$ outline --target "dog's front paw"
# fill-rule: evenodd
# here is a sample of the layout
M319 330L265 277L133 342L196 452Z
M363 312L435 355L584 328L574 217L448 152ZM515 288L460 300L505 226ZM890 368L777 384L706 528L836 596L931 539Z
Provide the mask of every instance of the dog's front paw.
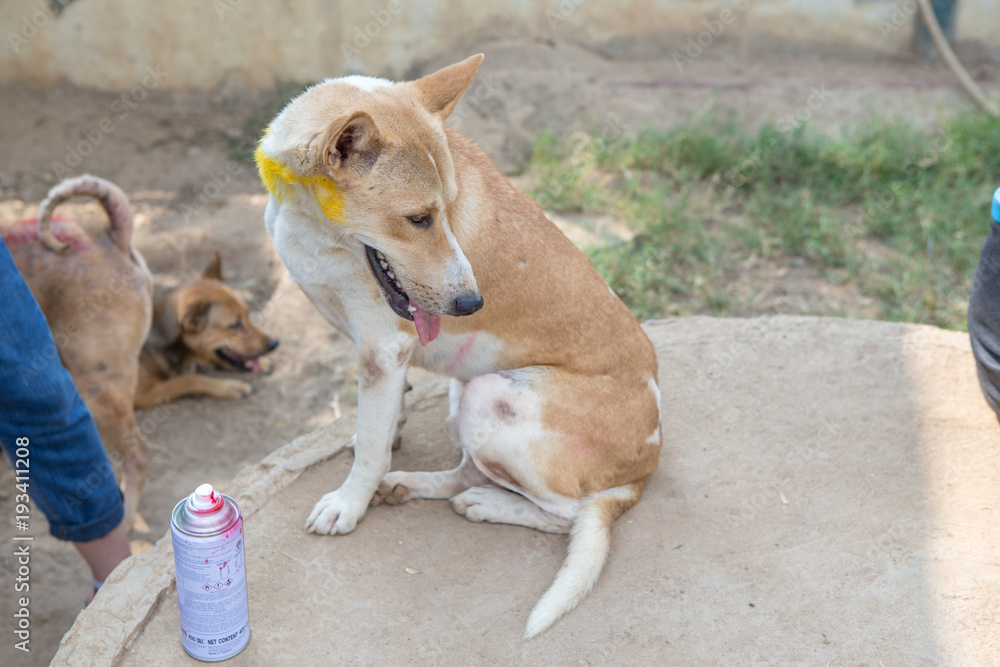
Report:
M365 513L365 504L357 504L342 496L341 492L338 490L325 495L316 503L307 520L305 526L307 532L325 535L346 534L352 532Z
M239 380L225 379L221 379L213 395L218 398L234 399L248 397L253 391L253 386L246 382Z
M376 504L383 502L389 505L397 505L405 502L413 496L412 490L402 481L406 473L397 471L389 473L385 476L380 484L376 497L378 500Z

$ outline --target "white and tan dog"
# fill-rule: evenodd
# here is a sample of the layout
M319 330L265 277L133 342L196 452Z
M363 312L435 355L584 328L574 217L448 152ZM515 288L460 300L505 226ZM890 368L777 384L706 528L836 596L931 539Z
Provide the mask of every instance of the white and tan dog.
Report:
M582 253L545 217L537 204L515 190L478 146L443 123L475 76L484 56L478 55L411 83L355 76L329 80L306 91L277 115L262 139L256 155L260 175L271 196L265 214L266 226L291 274L321 313L354 340L358 350L359 392L355 460L344 485L320 499L305 523L310 533L345 534L353 530L371 502L399 503L412 498L450 498L455 510L472 520L515 524L571 536L566 562L528 620L526 639L542 632L584 598L597 580L609 550L614 519L638 501L647 479L656 467L661 444L657 366L652 345L629 312ZM409 363L451 376L449 432L462 445L463 461L455 470L423 473L389 472L391 449L401 417L401 403Z

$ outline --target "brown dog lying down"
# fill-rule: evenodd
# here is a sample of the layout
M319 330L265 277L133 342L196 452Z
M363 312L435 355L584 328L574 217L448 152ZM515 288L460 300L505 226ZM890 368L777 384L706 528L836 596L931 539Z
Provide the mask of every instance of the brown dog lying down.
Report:
M155 286L153 324L140 358L140 372L135 404L138 409L152 407L188 395L208 395L219 398L237 398L247 396L252 390L251 384L238 380L217 378L192 372L198 364L207 364L230 370L260 372L259 358L273 351L280 343L251 323L248 308L240 297L223 282L220 255L216 252L214 258L197 281L174 287Z
M200 280L175 288L154 288L153 279L141 255L131 246L132 218L127 197L116 185L98 177L87 175L64 181L52 189L39 208L38 219L0 225L0 232L18 268L43 311L61 357L93 417L102 441L121 456L127 525L134 522L147 467L148 446L134 415L135 408L149 408L184 395L202 394L225 398L246 396L252 388L243 381L179 374L198 361L247 371L258 369L256 358L273 350L279 344L250 323L246 304L221 281L221 264L218 253ZM109 214L110 228L51 218L55 207L76 195L97 198Z

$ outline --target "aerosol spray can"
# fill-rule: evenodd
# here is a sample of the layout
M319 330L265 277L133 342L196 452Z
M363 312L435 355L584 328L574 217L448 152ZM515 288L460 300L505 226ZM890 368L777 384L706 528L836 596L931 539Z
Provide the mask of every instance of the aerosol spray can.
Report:
M232 498L218 492L209 484L202 484L188 497L177 504L172 511L171 526L183 647L187 653L198 660L214 662L227 659L241 652L246 646L250 638L244 552L243 520L239 506Z

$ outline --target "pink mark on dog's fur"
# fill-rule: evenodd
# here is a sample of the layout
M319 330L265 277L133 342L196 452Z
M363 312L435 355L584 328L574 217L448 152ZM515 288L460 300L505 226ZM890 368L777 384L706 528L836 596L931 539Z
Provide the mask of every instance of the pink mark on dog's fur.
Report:
M62 242L71 244L71 252L77 252L90 245L91 241L73 221L67 218L53 217L50 228L57 239ZM3 231L0 235L3 239L5 244L9 247L24 243L35 243L39 242L37 227L37 219L20 220L12 227Z
M447 366L444 368L444 375L451 375L454 370L470 352L473 345L478 334L478 330L474 330L463 343Z

